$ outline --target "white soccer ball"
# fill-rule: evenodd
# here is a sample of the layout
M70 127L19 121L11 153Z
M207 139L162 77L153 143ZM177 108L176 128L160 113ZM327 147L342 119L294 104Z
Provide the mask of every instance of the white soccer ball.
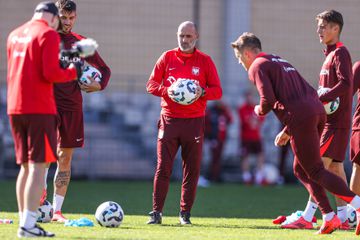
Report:
M44 205L39 206L39 208L37 210L37 222L40 222L45 223L50 222L53 216L53 208L50 202L46 200L45 200L43 204Z
M265 163L263 167L263 172L265 181L269 184L273 184L277 183L277 181L279 177L279 172L278 168L274 165L269 163Z
M357 221L356 212L354 208L349 205L347 205L347 219L349 223L350 227L355 227L357 223Z
M112 201L108 201L99 205L96 211L95 216L96 219L99 224L104 227L118 227L122 222L124 217L124 213L121 207L118 203Z
M325 110L328 116L329 115L333 113L338 109L340 102L340 100L338 96L336 99L330 102L325 102L323 103ZM317 92L319 96L320 96L325 93L331 90L329 88L322 87L320 86Z
M189 105L193 103L196 99L196 91L198 87L194 80L190 79L186 79L180 78L170 86L169 96L173 101L178 103L182 105Z
M79 81L82 83L90 84L91 83L88 77L92 77L95 81L100 82L101 82L102 75L100 71L94 67L90 66L91 65L86 65L83 70L82 76L80 77Z

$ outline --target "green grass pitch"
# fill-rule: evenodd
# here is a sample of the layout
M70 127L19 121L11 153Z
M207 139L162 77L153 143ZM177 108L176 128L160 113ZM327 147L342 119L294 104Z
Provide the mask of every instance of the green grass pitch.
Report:
M291 213L296 210L303 209L307 200L307 194L304 188L300 186L270 187L250 187L237 184L223 184L213 185L208 188L198 188L197 198L192 213L192 226L180 226L177 217L179 209L180 183L171 183L169 193L165 204L163 224L159 226L151 226L144 224L148 219L147 213L151 210L151 204L152 182L106 181L102 182L96 181L74 181L70 185L68 195L63 207L64 215L71 219L77 219L81 217L86 217L94 221L96 227L66 227L62 224L54 223L40 224L47 230L54 232L57 239L158 239L184 239L188 240L195 239L229 239L260 240L283 239L287 240L294 239L327 239L338 240L357 239L353 231L346 232L342 231L335 231L332 235L320 236L314 234L316 230L284 230L272 224L271 219L279 215ZM15 194L15 181L0 181L0 218L9 218L14 220L14 224L0 224L0 239L16 239L16 233L18 225L18 219ZM121 205L125 213L124 221L119 228L102 228L95 221L94 214L97 206L101 203L109 200L116 201ZM51 186L48 193L52 193Z

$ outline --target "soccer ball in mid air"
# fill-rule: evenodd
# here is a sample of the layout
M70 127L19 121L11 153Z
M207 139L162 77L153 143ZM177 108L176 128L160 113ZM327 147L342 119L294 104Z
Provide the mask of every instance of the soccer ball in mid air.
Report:
M121 207L118 203L112 201L108 201L99 205L96 211L95 216L96 219L99 224L104 227L118 227L122 222L124 217L124 213Z
M100 71L94 67L90 66L91 65L86 65L83 70L82 76L81 76L79 80L82 83L90 84L90 79L89 81L88 77L92 77L95 81L99 82L101 81L102 75Z
M350 227L356 227L357 221L357 217L355 209L349 205L347 205L347 219L349 223Z
M37 210L37 222L40 222L45 223L50 222L53 216L53 209L51 203L49 201L45 200L43 204L44 205L39 206L39 208Z
M196 96L197 88L199 88L198 84L196 84L194 80L189 79L185 79L179 78L177 81L172 84L168 92L169 97L175 102L180 104L183 105L189 105L193 103L196 99Z
M330 102L323 102L324 107L327 115L329 115L333 113L338 109L340 102L340 100L338 96L336 99ZM319 97L320 96L325 93L329 91L331 89L329 88L322 87L320 86L317 92L318 92Z

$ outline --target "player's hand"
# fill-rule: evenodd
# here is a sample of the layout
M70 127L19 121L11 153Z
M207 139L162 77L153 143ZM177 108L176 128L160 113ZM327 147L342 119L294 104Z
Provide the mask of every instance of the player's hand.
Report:
M254 108L254 111L257 116L261 116L260 109L260 105L256 105Z
M197 100L202 96L203 96L205 90L202 88L198 82L199 81L194 81L197 86L196 91L195 100L196 98L195 102Z
M289 140L290 138L290 136L289 135L284 132L286 131L281 131L280 134L279 132L275 138L274 142L275 146L285 146Z
M101 90L101 86L99 82L95 81L92 77L88 76L88 78L91 82L89 84L87 83L83 83L79 81L78 82L81 89L82 90L88 93L93 92L99 91Z

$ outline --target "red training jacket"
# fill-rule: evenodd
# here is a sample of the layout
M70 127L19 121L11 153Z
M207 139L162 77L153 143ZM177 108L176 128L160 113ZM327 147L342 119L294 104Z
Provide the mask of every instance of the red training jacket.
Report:
M59 53L60 39L58 33L49 26L45 20L31 20L10 33L7 43L8 71L7 80L8 85L7 100L7 114L56 114L56 108L53 91L53 82L65 82L77 77L76 68L64 69L60 69L59 58Z
M166 52L161 55L156 64L146 85L147 92L157 96L161 97L161 114L171 117L178 118L193 118L205 116L205 112L207 100L216 100L221 98L222 94L222 90L219 77L215 66L211 58L197 49L193 53L189 54L182 53L179 48L175 48ZM206 94L190 105L182 105L175 102L170 99L167 94L167 88L179 78L185 78L194 80L199 82L200 86L206 90Z

